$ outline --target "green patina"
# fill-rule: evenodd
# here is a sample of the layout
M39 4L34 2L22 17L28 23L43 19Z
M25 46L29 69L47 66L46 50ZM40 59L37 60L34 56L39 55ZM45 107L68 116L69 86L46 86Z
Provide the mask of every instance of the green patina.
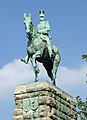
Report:
M57 72L57 68L60 62L60 58L61 59L59 51L57 47L53 45L51 41L52 39L50 35L49 34L50 29L50 25L49 21L45 21L45 16L44 11L40 10L42 11L39 11L39 15L40 21L37 26L38 27L34 28L34 24L33 23L31 14L29 12L29 15L24 14L24 23L26 31L26 33L28 40L27 46L26 50L27 48L27 53L25 57L21 59L21 61L26 63L27 64L29 60L31 61L35 75L35 81L38 81L39 80L38 75L40 71L37 65L37 61L43 63L43 65L45 68L47 72L47 73L51 80L54 85L55 85L56 74Z

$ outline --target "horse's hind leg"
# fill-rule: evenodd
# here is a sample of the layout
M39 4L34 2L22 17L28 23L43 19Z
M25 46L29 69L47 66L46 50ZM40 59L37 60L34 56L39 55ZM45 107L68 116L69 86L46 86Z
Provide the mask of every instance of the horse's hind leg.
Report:
M56 75L56 71L57 71L54 67L52 70L52 79L51 80L54 85L57 83L55 83Z
M60 55L57 53L54 59L53 64L52 75L52 79L51 79L54 85L55 85L55 81L56 77L57 69L60 62Z
M55 60L53 63L52 76L51 80L54 85L57 84L55 82L57 70L57 64Z

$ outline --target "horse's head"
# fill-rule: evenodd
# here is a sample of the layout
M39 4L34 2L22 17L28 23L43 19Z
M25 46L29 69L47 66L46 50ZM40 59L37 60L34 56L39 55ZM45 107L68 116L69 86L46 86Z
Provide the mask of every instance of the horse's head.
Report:
M30 12L28 16L27 17L26 13L24 13L24 23L26 31L26 33L28 33L32 32L32 26L30 25L34 25L32 23L32 18Z

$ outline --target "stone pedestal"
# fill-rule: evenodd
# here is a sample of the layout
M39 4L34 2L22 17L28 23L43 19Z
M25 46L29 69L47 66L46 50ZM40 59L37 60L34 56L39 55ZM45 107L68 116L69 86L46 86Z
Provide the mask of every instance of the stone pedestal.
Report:
M14 93L15 99L15 108L13 120L77 120L77 116L76 107L74 102L72 96L63 91L59 88L46 81L42 82L36 82L28 84L18 86L15 91Z

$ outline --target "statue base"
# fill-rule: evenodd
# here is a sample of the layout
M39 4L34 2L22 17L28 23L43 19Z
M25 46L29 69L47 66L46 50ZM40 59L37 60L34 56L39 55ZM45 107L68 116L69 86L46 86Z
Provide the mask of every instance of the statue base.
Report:
M74 101L73 100L72 96L70 96L70 95L59 88L46 81L42 82L36 82L28 84L18 86L15 90L14 94L15 100L15 109L14 113L13 120L77 120L77 116L76 105Z

